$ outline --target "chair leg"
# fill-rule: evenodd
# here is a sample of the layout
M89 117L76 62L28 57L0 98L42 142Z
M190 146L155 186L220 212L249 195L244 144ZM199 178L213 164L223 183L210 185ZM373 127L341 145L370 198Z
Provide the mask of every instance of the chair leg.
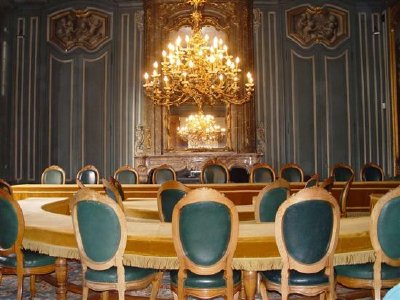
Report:
M158 292L162 281L163 276L163 272L158 272L154 279L153 279L152 283L152 287L151 292L150 299L153 300L157 299Z
M31 275L30 278L30 298L33 299L35 297L36 293L36 277L35 275Z
M15 299L20 300L22 300L23 284L23 278L24 280L23 274L17 274L17 298Z
M264 281L261 280L260 285L260 289L262 300L268 300L268 296L266 286L264 282Z
M87 300L88 299L88 295L89 289L88 287L84 286L82 292L82 298L83 300Z
M101 294L101 300L108 300L109 298L109 291L103 291Z
M119 300L124 300L125 298L125 289L119 289L118 292L119 296Z

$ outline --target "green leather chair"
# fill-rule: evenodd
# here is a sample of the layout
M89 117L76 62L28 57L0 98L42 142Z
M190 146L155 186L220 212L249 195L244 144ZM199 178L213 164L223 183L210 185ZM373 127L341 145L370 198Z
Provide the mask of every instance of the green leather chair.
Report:
M232 260L236 247L238 235L238 215L235 205L216 190L206 188L202 188L191 191L177 203L173 211L172 230L174 245L179 261L179 271L171 271L171 288L178 295L178 299L184 299L188 296L204 299L209 299L219 296L223 296L227 299L232 300L235 292L241 291L241 272L232 270Z
M347 217L347 201L350 190L354 179L354 174L346 183L341 192L338 201L342 217Z
M333 176L331 176L327 178L320 184L320 188L321 187L328 191L328 192L332 192L331 191L334 185L334 180Z
M260 287L262 299L267 299L267 289L279 292L284 300L288 299L288 295L293 293L313 296L325 294L326 299L335 299L335 284L333 264L333 257L338 238L340 215L339 208L335 198L325 190L319 187L311 187L300 191L292 196L279 207L275 222L275 237L277 245L283 264L282 270L260 271L261 279Z
M336 266L337 282L347 287L354 288L365 288L374 290L374 299L381 299L381 288L390 288L400 282L400 224L399 220L400 210L400 186L380 198L374 207L371 215L370 238L375 254L375 262L371 263L350 265Z
M265 163L256 163L251 167L250 174L250 182L253 183L267 183L275 181L276 177L274 169L269 165Z
M158 191L157 196L157 201L159 216L161 222L172 222L172 216L173 210L175 206L191 189L186 186L180 182L176 181L167 181L161 185Z
M105 180L107 179L101 179L102 182L104 190L107 196L116 202L121 208L124 211L123 199L117 187L110 181Z
M319 181L319 174L314 174L314 175L310 177L307 181L305 185L305 188L308 188L313 187L318 185Z
M13 191L11 185L6 181L2 179L0 179L0 190L2 190L8 193L8 194L13 195Z
M229 172L227 168L223 163L216 160L210 160L205 163L202 167L201 172L201 183L206 184L220 184L227 183L230 181L230 177Z
M60 167L56 165L52 165L48 167L42 172L41 179L41 183L44 184L65 184L65 171Z
M76 178L76 179L78 183L78 179L83 185L88 184L98 184L99 182L99 173L96 167L92 165L86 165L78 171Z
M302 169L298 164L292 163L287 163L289 164L285 164L280 170L280 174L279 177L284 179L288 181L289 182L303 182L304 180L304 173Z
M139 182L139 176L136 170L132 167L128 165L126 165L117 169L114 174L114 178L118 181L123 184L138 184Z
M285 200L289 198L290 194L290 185L286 180L282 179L278 179L278 180L268 184L261 190L255 199L255 218L256 222L274 222L275 220L276 213L279 207Z
M234 165L229 167L229 176L230 180L228 180L232 183L249 183L249 179L250 177L249 172L246 166L242 165Z
M75 195L71 203L71 212L75 234L82 265L83 275L83 279L82 283L83 289L82 298L87 300L89 288L98 291L102 291L104 297L108 297L108 290L117 290L119 295L119 299L124 299L125 291L132 289L143 289L152 283L151 299L156 299L157 294L162 276L162 273L156 270L134 267L126 267L122 265L122 260L127 240L127 227L124 213L116 202L108 197L95 192L95 191L85 188L78 191Z
M55 258L50 256L23 249L22 244L25 226L24 218L20 207L17 201L15 201L9 193L0 189L0 282L1 280L1 275L6 275L10 274L17 275L17 292L16 299L22 299L23 287L23 280L24 276L30 276L30 298L33 299L36 292L35 284L36 280L36 275L44 275L55 271Z
M336 164L332 167L330 175L334 177L334 181L348 181L353 175L354 177L354 171L350 165L343 163L340 163Z
M160 166L155 169L154 170L152 174L152 183L155 184L161 184L168 181L172 180L176 180L176 174L173 168L170 166L166 164Z
M362 181L383 181L384 179L384 172L382 168L378 165L374 163L366 163L362 168L360 172L360 177Z

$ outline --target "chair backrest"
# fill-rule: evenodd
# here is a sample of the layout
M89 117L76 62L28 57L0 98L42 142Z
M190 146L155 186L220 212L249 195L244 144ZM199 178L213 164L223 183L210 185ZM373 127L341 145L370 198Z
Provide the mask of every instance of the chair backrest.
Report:
M120 193L117 188L114 184L110 182L105 179L101 179L103 186L105 192L107 196L116 202L121 208L124 212L123 200Z
M115 188L116 188L120 196L122 201L125 201L126 199L124 191L120 182L112 176L110 176L109 181L110 184Z
M320 184L321 189L322 188L323 188L329 192L331 191L334 185L334 178L335 177L331 176L327 178Z
M281 178L268 184L260 191L255 200L255 218L256 222L274 222L278 208L290 195L290 186L288 182Z
M269 164L263 163L256 163L251 167L250 176L250 182L253 183L266 183L275 181L276 177L276 175L274 169Z
M138 184L139 182L139 176L137 171L132 167L128 165L124 165L117 169L114 174L114 178L123 184Z
M174 180L176 180L176 174L173 168L170 166L166 164L164 164L154 169L152 176L152 183L155 184L161 184L167 181Z
M71 213L77 244L81 259L83 265L95 270L106 270L113 266L122 267L122 258L127 239L126 223L123 211L115 201L106 196L89 189L85 188L76 193L71 203Z
M353 175L354 177L354 171L351 166L345 163L338 163L334 165L331 170L330 175L334 177L334 181L348 181Z
M205 184L216 183L222 184L224 183L228 183L230 180L229 172L226 166L221 162L215 159L207 161L202 167L201 172L201 183Z
M354 174L346 183L340 194L339 199L339 205L341 213L342 216L345 217L347 216L347 201L350 189L354 179Z
M360 175L361 181L383 181L384 179L384 172L382 168L378 165L374 163L366 163L362 168L360 172Z
M230 182L235 183L249 183L249 176L250 178L249 172L247 166L243 165L238 165L236 164L229 167L229 174Z
M3 190L7 192L8 194L13 195L13 191L11 185L9 183L2 179L0 179L0 190Z
M172 222L172 216L173 210L175 206L191 189L186 186L180 182L176 181L167 181L161 185L158 191L157 196L157 202L160 221L165 222Z
M315 174L308 179L305 185L305 188L314 187L312 186L317 186L319 182L319 174L315 173L317 174Z
M400 231L400 224L399 220L400 208L400 186L393 190L390 191L380 198L372 210L371 217L370 236L372 245L374 249L377 263L385 263L390 265L400 267L400 240L398 236ZM380 267L378 271L380 274Z
M172 225L172 230L174 245L178 257L180 270L189 270L195 274L204 275L211 275L225 269L225 274L227 281L232 279L232 259L236 247L238 235L238 214L235 205L231 201L215 190L207 188L201 188L191 191L183 198L176 205L173 212ZM229 294L233 295L233 291Z
M293 195L280 206L277 213L275 223L275 236L279 252L282 258L283 264L283 269L292 269L304 273L316 273L330 265L330 272L333 272L333 255L337 244L339 227L340 215L339 208L335 199L332 195L325 190L319 187L311 187L313 188L303 189Z
M288 163L283 166L280 170L280 178L282 178L288 181L289 182L303 182L304 180L304 173L302 169L298 164L292 163Z
M99 173L97 169L97 168L92 165L86 165L78 171L76 178L77 179L78 179L84 184L98 184L99 182Z
M25 226L23 214L18 202L13 199L12 195L5 191L0 189L0 253L6 255L11 253L15 253L21 250L24 231Z
M42 172L41 179L41 183L44 184L65 184L65 176L66 178L65 172L62 168L56 165L52 165L48 167Z

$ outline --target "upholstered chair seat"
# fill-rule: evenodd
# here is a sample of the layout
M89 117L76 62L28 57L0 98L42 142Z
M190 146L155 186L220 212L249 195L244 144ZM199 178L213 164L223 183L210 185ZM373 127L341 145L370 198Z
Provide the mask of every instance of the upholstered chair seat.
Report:
M312 273L308 274L299 272L292 269L289 273L289 285L300 286L328 285L329 283L329 277L325 274L324 270L317 273ZM268 271L260 272L260 273L263 278L264 279L279 285L281 284L281 270L272 270Z
M85 279L89 281L108 283L117 283L118 279L117 268L112 266L111 268L101 271L95 270L88 268L85 274ZM135 267L131 267L125 266L124 270L125 272L125 281L127 282L141 280L147 277L154 277L158 270L151 269L147 269Z
M26 268L30 268L46 266L55 263L56 258L47 255L32 251L26 250L22 250L24 260L23 261L23 267ZM0 256L0 265L4 267L9 267L16 268L17 266L17 261L16 256L15 254L11 254L7 256Z
M372 280L374 275L373 267L374 263L364 263L366 264L346 265L336 266L335 269L337 273L343 276L360 279ZM391 266L386 264L381 264L381 276L382 280L391 280L400 278L400 268Z
M192 288L198 289L207 288L226 288L226 281L224 277L224 272L222 271L212 275L207 276L203 275L198 275L192 272L188 271L187 273L187 277L185 280L184 286L189 289ZM241 282L241 270L233 270L233 283L236 288ZM178 281L178 272L179 271L175 270L170 271L171 280L171 284L177 289Z

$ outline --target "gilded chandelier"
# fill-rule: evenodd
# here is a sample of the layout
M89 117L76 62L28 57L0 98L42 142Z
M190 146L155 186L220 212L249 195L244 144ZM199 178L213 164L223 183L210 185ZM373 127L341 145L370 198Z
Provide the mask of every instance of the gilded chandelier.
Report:
M145 82L144 86L146 94L156 105L169 106L173 105L177 106L188 101L196 103L200 111L204 105L213 105L218 102L222 102L226 104L242 104L249 101L254 91L254 85L251 73L247 73L247 82L244 89L240 86L241 77L240 60L238 56L235 60L228 52L228 47L216 36L210 46L208 35L202 36L200 24L202 17L199 7L204 4L205 0L188 0L187 3L193 5L194 9L191 15L193 31L193 35L185 37L184 42L179 36L174 44L168 44L168 51L163 50L161 66L158 62L154 62L152 74L144 73Z
M209 149L214 148L218 148L218 143L222 138L225 134L225 128L221 128L216 122L213 116L209 114L206 115L201 111L194 115L190 115L186 120L186 124L182 127L178 127L177 134L184 140L188 142L188 149L196 149L205 148Z

